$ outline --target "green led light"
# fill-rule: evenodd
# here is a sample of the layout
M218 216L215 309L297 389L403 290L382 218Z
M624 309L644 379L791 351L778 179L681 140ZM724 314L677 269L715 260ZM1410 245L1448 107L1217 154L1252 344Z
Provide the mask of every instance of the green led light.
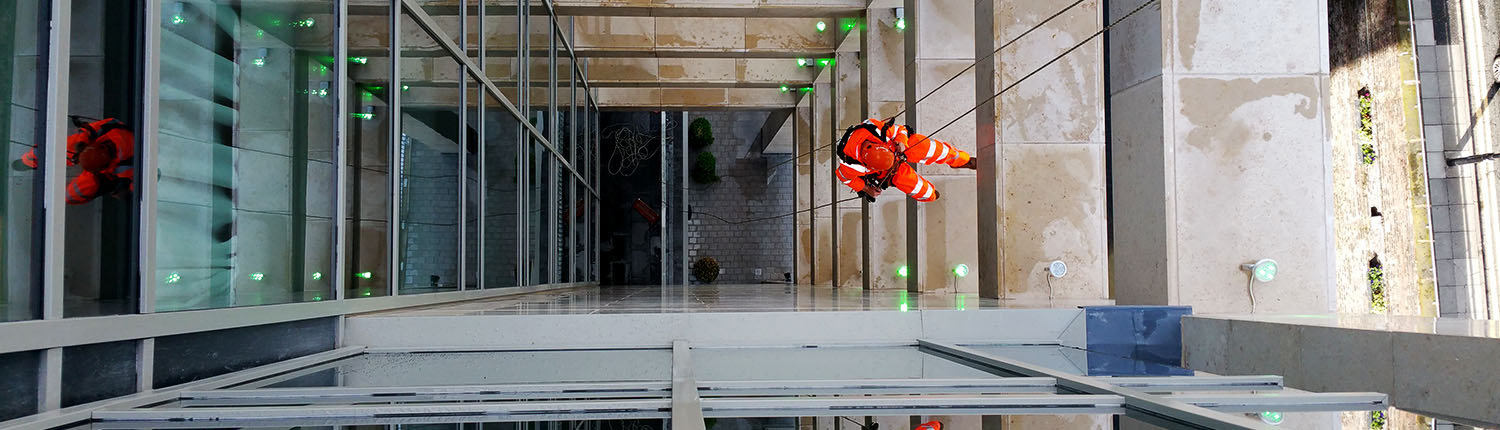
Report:
M823 21L818 21L816 24L816 28L818 32L823 32L825 31L827 26L825 22Z
M357 277L365 279L371 279L372 277L372 272L367 271L365 272L361 272L356 274Z
M372 293L369 289L365 289L362 293L361 295L364 296L371 296L372 294Z
M805 87L801 88L801 91L805 92L809 92L813 91L813 87L809 86L810 87Z
M372 113L350 113L351 117L358 119L365 120L373 120L376 116ZM360 275L365 275L369 274L369 272L364 272ZM364 277L368 280L368 276L361 276Z
M256 273L251 273L249 276L251 280L258 281L262 281L265 277L264 273L260 272L254 272Z
M257 39L258 38L263 38L264 36L264 31L262 30L256 30Z
M818 59L818 64L822 67L827 67L834 64L834 60L832 59L820 59L819 61Z
M363 91L362 94L362 100L365 101L372 101L374 98L374 94L367 91Z
M958 277L966 277L969 272L969 267L965 264L959 264L953 269L953 273Z
M1258 281L1263 282L1269 282L1274 279L1277 273L1277 264L1273 261L1268 261L1261 264L1256 264L1254 272Z
M899 292L898 300L899 306L899 311L905 312L909 310L909 303L908 294L905 290Z
M844 29L845 31L849 31L853 29L855 25L853 21L851 20L844 25Z
M265 66L266 62L265 58L261 57L263 58L256 58L252 60L252 64L257 67L261 67Z
M1282 423L1284 419L1283 413L1279 412L1266 411L1259 414L1260 419L1264 422L1268 424L1274 425L1278 425Z
M783 93L785 93L789 91L789 87L787 85L784 85L780 86L780 91Z
M280 19L274 19L270 21L270 22L272 26L280 26L282 22Z
M185 18L181 15L173 15L171 18L171 23L175 25L179 25L185 23Z
M321 301L323 300L322 296L314 296L313 299L313 301Z
M955 310L965 310L965 296L960 294L956 297L956 301Z
M315 20L310 17L305 19L292 22L290 25L291 27L306 28L312 28L315 24Z
M375 91L383 90L384 87L382 86L370 86L366 88L368 88L372 90L377 90Z
M410 87L407 85L402 85L401 89L403 90L401 91L409 91Z
M321 279L323 275L319 272L314 272L312 275L312 279L315 280L319 280Z
M904 18L900 18L898 19L897 19L894 25L897 30L899 31L903 30L907 28L906 22Z
M172 272L165 277L164 281L168 284L173 284L178 283L181 279L181 275L176 272Z
M806 67L808 64L808 60L804 58L799 58L798 57L797 62L798 67Z
M368 63L368 59L369 58L365 57L360 56L362 57L349 57L349 61L354 63L361 64L366 64Z
M907 272L909 271L908 266L903 265L898 268L897 273L899 277L904 277L902 278L908 277L909 273Z

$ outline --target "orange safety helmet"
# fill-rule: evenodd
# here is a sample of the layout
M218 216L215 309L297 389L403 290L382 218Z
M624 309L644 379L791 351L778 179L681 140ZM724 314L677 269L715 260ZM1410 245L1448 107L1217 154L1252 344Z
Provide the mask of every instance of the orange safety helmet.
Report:
M918 426L915 430L942 430L942 424L938 421L929 421Z
M884 172L888 171L895 165L896 157L894 152L886 143L873 140L867 140L861 148L860 162L871 169L878 172Z

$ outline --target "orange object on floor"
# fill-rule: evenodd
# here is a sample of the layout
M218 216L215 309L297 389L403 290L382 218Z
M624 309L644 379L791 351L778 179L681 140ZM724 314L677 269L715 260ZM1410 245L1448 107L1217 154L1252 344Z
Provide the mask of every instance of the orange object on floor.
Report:
M943 425L938 421L929 421L915 428L914 430L941 430Z
M840 159L837 174L841 182L863 196L873 187L876 191L893 186L920 202L937 201L939 194L931 182L920 175L907 163L942 164L955 168L973 168L972 156L948 143L919 134L910 133L906 127L877 119L870 119L847 130L838 154Z

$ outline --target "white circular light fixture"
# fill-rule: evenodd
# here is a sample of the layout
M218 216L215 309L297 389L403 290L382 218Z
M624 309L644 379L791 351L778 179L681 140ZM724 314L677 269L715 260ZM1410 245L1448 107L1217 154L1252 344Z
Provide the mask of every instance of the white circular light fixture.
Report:
M1061 260L1055 260L1048 265L1048 272L1052 277L1061 278L1067 274L1068 269L1066 264Z
M1254 263L1242 265L1242 269L1250 272L1257 282L1269 282L1275 279L1278 272L1278 266L1276 261L1271 259L1262 259Z

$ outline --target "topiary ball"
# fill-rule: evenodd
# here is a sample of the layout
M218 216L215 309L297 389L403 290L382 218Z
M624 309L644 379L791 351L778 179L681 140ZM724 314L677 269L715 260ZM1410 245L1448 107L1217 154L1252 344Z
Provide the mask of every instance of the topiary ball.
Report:
M692 266L692 272L695 278L704 283L711 283L716 280L720 273L720 267L718 262L712 257L703 257L694 262Z

